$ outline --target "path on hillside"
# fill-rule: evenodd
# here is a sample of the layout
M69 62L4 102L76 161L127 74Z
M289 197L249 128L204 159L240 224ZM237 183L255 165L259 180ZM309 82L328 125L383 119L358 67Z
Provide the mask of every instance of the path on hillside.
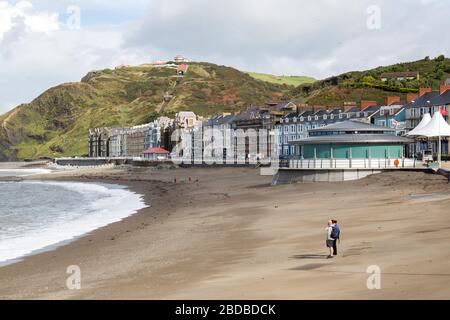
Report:
M163 98L163 100L159 105L156 110L159 113L163 113L168 104L173 101L176 97L175 93L176 89L182 82L182 78L178 78L180 79L177 79L172 87L165 94ZM167 95L171 97L167 102L165 96Z
M14 109L16 110L12 110L12 112L6 117L2 123L2 127L5 131L8 138L9 141L10 139L10 134L8 126L8 122L11 118L13 116L18 112L18 109Z

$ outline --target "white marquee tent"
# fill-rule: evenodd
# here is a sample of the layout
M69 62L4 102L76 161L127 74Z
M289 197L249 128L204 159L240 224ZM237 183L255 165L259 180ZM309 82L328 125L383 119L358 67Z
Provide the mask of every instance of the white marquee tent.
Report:
M421 121L413 130L406 134L409 136L421 136L417 134L416 133L429 124L431 120L431 117L430 113L425 113Z
M420 127L425 118L427 113L417 127L406 135L420 137L434 138L436 137L439 139L438 146L438 161L440 167L441 161L441 137L450 137L450 126L444 119L441 112L435 112L431 120L424 126Z

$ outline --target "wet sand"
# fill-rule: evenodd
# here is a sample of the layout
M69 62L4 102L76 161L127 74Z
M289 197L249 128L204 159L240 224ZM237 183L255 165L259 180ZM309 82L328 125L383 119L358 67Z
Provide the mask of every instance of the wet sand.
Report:
M152 206L124 220L100 229L56 250L29 257L21 262L0 268L0 298L8 299L280 299L450 299L450 186L443 176L412 172L385 173L354 182L305 184L270 187L271 177L260 176L258 170L238 168L165 170L135 169L130 171L114 169L64 173L52 175L52 179L126 184L131 190L145 195L146 202ZM338 257L329 260L325 258L325 222L332 217L338 219L342 229L342 240ZM78 265L81 269L81 290L67 290L66 285L68 265ZM365 272L370 264L381 267L381 290L368 290L366 284L369 275Z

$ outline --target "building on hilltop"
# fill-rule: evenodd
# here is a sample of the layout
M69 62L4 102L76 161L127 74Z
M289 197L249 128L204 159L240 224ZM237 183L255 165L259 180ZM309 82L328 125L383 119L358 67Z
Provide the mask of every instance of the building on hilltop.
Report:
M181 64L177 66L177 70L176 74L179 76L184 76L187 71L189 67L187 64Z
M391 81L397 81L416 80L420 80L420 76L419 72L415 71L413 72L397 72L383 73L380 78L382 79L380 80L384 82Z
M185 63L189 62L189 60L185 58L185 57L181 55L177 55L176 57L175 55L174 62L179 63Z

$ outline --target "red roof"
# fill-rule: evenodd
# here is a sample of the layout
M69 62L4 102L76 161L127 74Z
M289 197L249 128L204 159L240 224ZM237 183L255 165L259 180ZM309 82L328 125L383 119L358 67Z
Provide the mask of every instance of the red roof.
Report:
M188 65L184 64L182 64L178 66L177 70L179 71L186 72L188 68Z
M160 154L170 153L170 152L162 148L150 148L148 149L143 151L143 153L147 153L149 154L153 153Z

